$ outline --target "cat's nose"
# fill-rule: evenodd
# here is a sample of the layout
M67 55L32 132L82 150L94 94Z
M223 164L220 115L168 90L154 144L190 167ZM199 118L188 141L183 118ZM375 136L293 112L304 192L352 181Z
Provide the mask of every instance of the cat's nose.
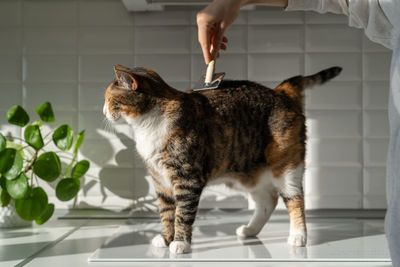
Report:
M103 109L103 113L106 117L107 113L106 106L104 103Z

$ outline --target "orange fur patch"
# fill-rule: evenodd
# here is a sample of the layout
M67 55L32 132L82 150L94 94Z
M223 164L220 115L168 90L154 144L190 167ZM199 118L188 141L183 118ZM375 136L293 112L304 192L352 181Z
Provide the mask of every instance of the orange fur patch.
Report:
M299 228L306 229L305 217L304 198L303 196L299 195L290 199L285 202L290 218L291 223L293 223L294 228Z
M298 165L304 161L305 147L302 141L300 136L300 132L303 126L303 120L297 119L292 127L283 132L279 131L271 131L272 141L270 142L265 150L265 155L270 168L275 178L280 178L285 173L296 168Z

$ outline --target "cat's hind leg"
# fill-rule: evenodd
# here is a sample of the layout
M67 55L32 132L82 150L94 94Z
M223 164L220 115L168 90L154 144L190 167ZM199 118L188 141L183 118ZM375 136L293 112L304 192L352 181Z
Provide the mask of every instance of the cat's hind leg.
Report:
M295 196L290 198L284 198L284 201L289 213L290 219L290 233L288 239L288 244L294 246L305 246L307 241L307 233L305 220L304 203L304 199L303 194L299 194Z
M300 164L294 169L283 174L282 177L277 180L277 184L279 184L279 193L282 197L288 210L289 215L290 219L290 231L288 239L288 244L295 246L305 246L307 241L307 233L305 216L304 199L304 195L302 185L303 176L304 172L304 163Z
M267 191L261 187L259 190L254 192L250 193L250 196L255 203L255 209L252 217L247 225L243 225L236 229L236 234L240 237L252 237L257 235L262 229L270 217L276 206L277 202L278 195L274 192Z

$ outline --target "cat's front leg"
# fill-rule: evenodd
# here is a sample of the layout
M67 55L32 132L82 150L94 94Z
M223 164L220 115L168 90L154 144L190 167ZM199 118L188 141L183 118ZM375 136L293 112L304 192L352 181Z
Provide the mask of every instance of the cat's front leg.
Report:
M204 186L195 181L188 181L187 179L181 178L181 180L176 182L173 187L176 204L175 217L175 228L174 239L171 243L169 247L171 253L178 254L186 253L190 252L191 248L192 226L194 222L197 211L201 193Z
M160 217L162 226L162 233L156 236L152 240L152 245L156 247L167 247L173 241L174 235L175 208L175 202L172 190L161 186L161 185L156 183L156 189L158 198L159 208Z

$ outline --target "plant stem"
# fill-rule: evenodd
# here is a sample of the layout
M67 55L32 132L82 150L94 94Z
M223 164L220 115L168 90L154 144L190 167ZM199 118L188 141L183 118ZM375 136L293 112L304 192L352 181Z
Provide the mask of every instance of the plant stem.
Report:
M31 161L27 167L23 170L24 175L25 174L30 170L31 170L33 166L37 159L38 151L39 150L35 150L33 157Z
M32 171L30 179L31 187L33 187L33 173Z
M64 178L67 178L67 176L71 170L74 163L76 161L77 153L74 153L73 156L71 163L68 165L63 175Z
M74 209L76 207L77 199L77 194L74 198L74 200L72 208Z

